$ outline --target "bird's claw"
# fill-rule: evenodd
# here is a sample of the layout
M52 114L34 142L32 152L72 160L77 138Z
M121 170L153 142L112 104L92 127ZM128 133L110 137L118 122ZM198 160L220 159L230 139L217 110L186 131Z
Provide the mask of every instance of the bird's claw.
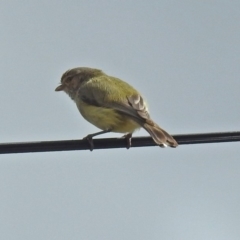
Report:
M128 150L131 146L131 143L132 135L133 134L129 133L123 136L126 140L126 147Z
M94 145L93 140L91 135L87 135L87 136L83 138L83 140L87 140L90 146L89 150L92 151L93 151L94 147Z

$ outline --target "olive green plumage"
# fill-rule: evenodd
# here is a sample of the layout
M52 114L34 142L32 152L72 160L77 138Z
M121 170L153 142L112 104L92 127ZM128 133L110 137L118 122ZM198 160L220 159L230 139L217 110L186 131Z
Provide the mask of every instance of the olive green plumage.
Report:
M149 133L157 145L164 147L168 146L173 147L177 147L177 143L175 139L151 120L146 103L138 91L127 83L115 77L109 76L100 70L91 68L79 67L66 71L61 78L61 85L55 89L58 91L65 91L75 102L80 112L85 119L102 130L108 130L113 132L126 133L132 133L136 130L142 127Z

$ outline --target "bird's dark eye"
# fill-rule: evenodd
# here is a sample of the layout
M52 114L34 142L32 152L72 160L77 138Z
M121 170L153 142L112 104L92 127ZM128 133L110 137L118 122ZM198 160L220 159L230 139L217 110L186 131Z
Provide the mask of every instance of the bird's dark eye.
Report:
M68 77L65 81L66 83L70 83L72 79L72 77Z

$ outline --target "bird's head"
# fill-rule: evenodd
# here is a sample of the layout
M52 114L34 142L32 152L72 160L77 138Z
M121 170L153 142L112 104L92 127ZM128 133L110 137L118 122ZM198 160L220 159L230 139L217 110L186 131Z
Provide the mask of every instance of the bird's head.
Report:
M92 78L102 74L102 71L97 69L90 68L84 67L77 67L79 68L74 68L67 71L63 74L61 78L61 82L59 86L54 90L57 91L63 91L67 93L72 99L74 99L78 90L81 86L84 83Z

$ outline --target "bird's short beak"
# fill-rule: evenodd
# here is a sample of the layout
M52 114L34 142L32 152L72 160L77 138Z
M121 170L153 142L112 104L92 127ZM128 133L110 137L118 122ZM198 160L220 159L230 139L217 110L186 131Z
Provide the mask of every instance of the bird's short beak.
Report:
M64 85L62 85L58 86L55 90L56 91L63 91L65 87Z

